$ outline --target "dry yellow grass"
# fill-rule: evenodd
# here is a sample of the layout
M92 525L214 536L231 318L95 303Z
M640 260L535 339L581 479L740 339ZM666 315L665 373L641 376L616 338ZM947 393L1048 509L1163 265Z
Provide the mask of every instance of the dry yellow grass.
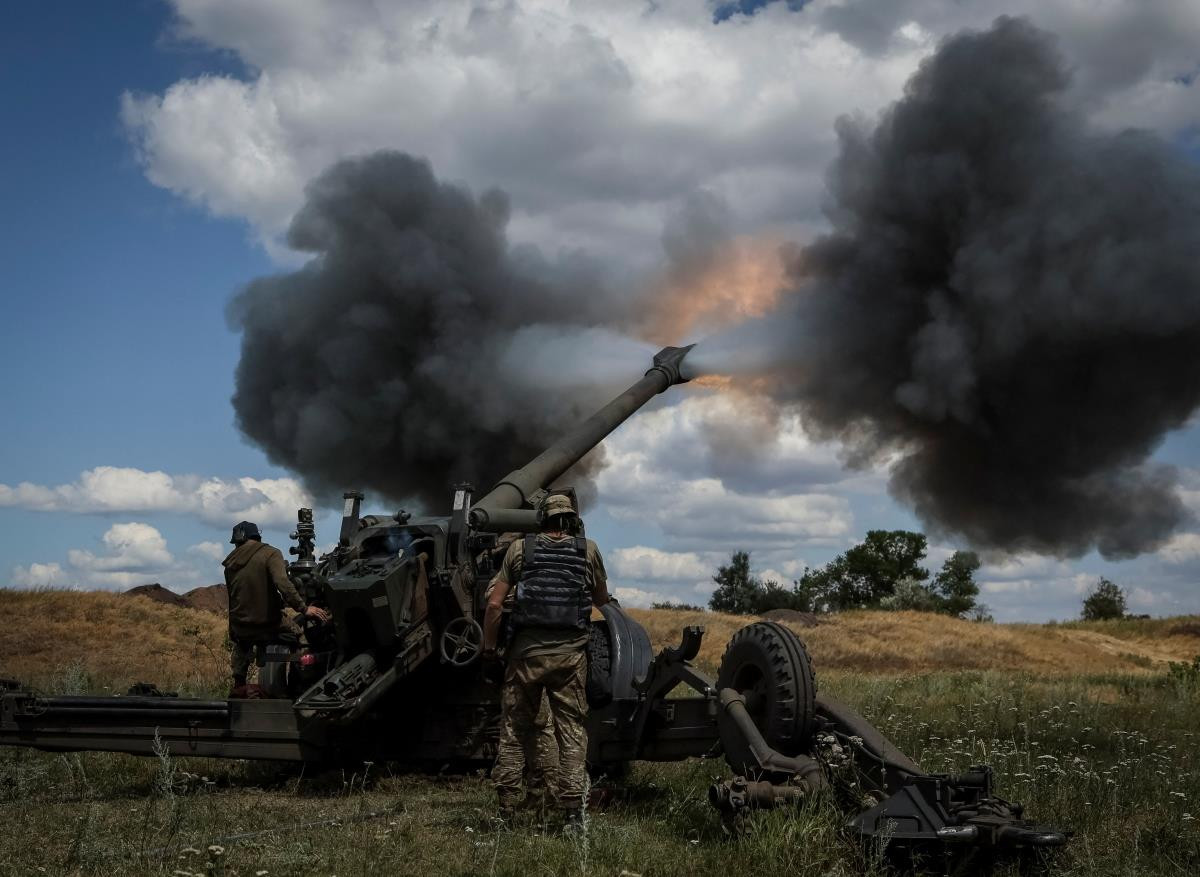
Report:
M109 592L82 592L58 590L29 591L0 589L0 615L5 625L0 641L0 676L43 685L62 677L67 668L78 668L98 682L117 690L138 681L152 681L171 688L204 689L223 686L228 669L228 654L224 646L226 630L225 619L213 613L170 606L144 598L124 596Z
M818 672L849 672L876 675L962 670L1018 671L1050 676L1082 674L1160 672L1169 661L1185 661L1200 653L1200 620L1194 617L1064 625L981 624L921 613L862 611L829 616L816 627L794 627L808 647ZM60 678L68 667L81 668L97 684L117 689L142 680L187 690L220 689L226 679L225 620L219 615L106 592L0 590L0 614L6 625L0 640L0 675L43 685ZM631 609L630 614L646 628L656 649L677 643L684 625L702 624L707 630L697 663L714 671L730 637L754 618L707 612Z
M1020 671L1046 675L1070 675L1089 673L1161 671L1169 661L1185 661L1200 653L1200 626L1192 618L1141 620L1135 629L1125 622L1111 622L1112 632L1106 632L1106 623L1082 625L982 624L918 612L854 611L830 616L814 627L792 627L806 644L818 671L837 670L870 673L918 673L952 670ZM684 625L699 624L707 628L698 663L714 669L731 635L754 618L707 612L633 609L630 613L648 630L655 648L678 643L680 631Z

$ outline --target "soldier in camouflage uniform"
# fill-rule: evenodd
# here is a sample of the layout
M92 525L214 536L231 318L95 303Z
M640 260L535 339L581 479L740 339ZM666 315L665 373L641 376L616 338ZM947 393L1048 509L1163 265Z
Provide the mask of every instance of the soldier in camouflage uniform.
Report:
M523 802L529 809L540 812L553 803L554 797L550 787L558 762L558 750L547 698L543 695L534 724L534 733L519 740L509 725L502 728L499 750L519 746L522 750L526 796ZM503 602L503 613L511 614L515 601L516 591L510 588ZM491 597L496 583L493 579L485 593L485 601ZM501 554L506 553L512 539L502 546Z
M502 725L500 747L493 774L502 813L509 813L521 800L521 782L528 753L537 752L537 719L544 697L547 701L557 749L557 761L548 784L569 825L580 821L586 784L586 650L592 605L599 607L610 601L602 558L594 542L577 535L580 520L568 497L554 494L544 504L545 532L513 541L491 586L484 620L484 658L494 659L505 599L515 585L516 595L511 620L513 633L506 655L507 662L502 695Z

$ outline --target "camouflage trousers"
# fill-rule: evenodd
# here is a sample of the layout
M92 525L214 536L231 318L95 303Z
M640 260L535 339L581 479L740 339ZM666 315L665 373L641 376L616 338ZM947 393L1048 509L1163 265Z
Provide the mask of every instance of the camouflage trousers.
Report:
M231 674L236 685L239 681L245 682L250 667L255 661L256 649L280 642L283 638L295 639L299 637L301 630L298 624L292 619L286 616L280 619L278 630L271 634L248 637L236 637L230 632L231 652Z
M586 654L582 650L576 654L534 657L512 660L507 667L502 695L501 734L497 759L492 774L501 806L514 806L522 800L522 779L528 776L531 792L538 773L545 773L546 787L561 808L576 809L581 808L586 787L586 753L587 747Z

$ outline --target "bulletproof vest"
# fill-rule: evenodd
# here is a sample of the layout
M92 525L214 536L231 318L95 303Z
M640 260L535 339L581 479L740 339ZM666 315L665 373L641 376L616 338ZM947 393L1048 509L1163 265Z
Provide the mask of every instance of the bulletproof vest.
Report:
M515 627L547 627L588 629L591 612L591 598L587 575L587 547L585 538L578 537L558 542L546 542L531 534L525 538L522 570L518 584L512 620Z

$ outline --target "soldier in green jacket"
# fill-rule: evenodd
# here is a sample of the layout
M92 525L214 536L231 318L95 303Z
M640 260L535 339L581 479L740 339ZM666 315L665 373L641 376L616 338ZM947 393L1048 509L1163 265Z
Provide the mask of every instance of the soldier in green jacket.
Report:
M231 670L235 690L246 685L247 675L256 647L279 641L282 637L299 635L298 626L282 612L285 604L300 614L324 621L329 621L329 614L319 607L306 605L287 574L287 565L280 550L261 541L261 534L256 524L244 520L233 527L231 542L235 547L223 562L229 601L229 636L232 643Z

